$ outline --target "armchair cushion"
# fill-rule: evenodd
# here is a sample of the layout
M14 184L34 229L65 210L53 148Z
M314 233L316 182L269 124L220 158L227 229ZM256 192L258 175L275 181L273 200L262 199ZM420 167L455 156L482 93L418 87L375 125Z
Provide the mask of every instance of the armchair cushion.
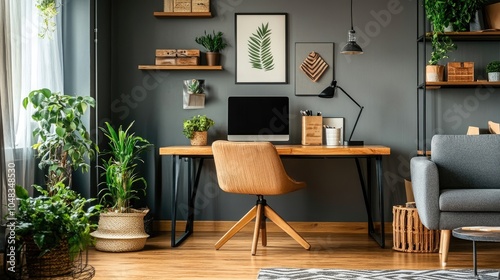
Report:
M500 189L448 189L442 191L439 200L439 207L441 211L462 212L500 212Z

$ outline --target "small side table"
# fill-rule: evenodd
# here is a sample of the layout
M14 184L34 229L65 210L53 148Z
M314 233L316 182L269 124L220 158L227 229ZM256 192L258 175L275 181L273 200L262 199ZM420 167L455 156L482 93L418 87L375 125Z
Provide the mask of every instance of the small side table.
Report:
M460 239L469 240L473 242L473 263L474 277L478 278L477 269L477 260L476 241L489 242L500 242L500 227L484 227L465 227L454 229L452 232L453 236ZM500 279L500 273L499 271L498 279Z

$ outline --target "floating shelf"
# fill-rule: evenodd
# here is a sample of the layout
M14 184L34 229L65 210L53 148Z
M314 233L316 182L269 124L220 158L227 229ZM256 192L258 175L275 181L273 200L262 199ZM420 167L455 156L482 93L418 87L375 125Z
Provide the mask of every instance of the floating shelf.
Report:
M500 82L477 81L467 82L449 82L443 81L445 82L426 82L426 88L429 89L449 88L466 87L476 87L480 86L489 87L500 87ZM420 85L419 88L423 88L423 85Z
M212 13L210 12L154 12L154 16L159 17L191 17L208 18L212 17Z
M138 69L143 70L201 70L214 71L218 71L223 70L222 66L218 66L198 65L187 66L181 65L140 65L139 64Z
M446 35L449 37L453 40L470 41L496 41L500 40L500 31L473 31L469 32L445 32L441 34ZM430 40L433 34L432 32L427 32L426 35L426 40ZM422 36L418 38L418 41L423 41L423 36Z

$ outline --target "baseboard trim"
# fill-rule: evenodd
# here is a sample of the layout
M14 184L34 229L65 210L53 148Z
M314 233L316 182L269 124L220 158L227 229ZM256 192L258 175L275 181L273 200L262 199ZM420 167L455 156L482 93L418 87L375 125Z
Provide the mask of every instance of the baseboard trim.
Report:
M368 230L368 224L365 222L288 222L293 228L299 232L316 232L320 233L324 232L335 233L366 233ZM199 232L227 232L236 222L234 221L194 221L194 231ZM171 220L158 220L153 222L153 229L156 231L171 231ZM267 228L268 232L278 232L283 231L272 222L267 222ZM177 231L183 231L186 225L186 221L177 221ZM250 223L242 229L242 231L249 232L253 232L254 227L253 223ZM385 232L392 232L392 223L385 222Z

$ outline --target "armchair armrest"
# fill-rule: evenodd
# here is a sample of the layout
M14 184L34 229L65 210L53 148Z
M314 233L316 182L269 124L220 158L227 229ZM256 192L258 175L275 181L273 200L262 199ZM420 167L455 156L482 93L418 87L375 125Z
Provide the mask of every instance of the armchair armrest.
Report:
M430 229L436 230L439 229L439 219L440 215L439 204L439 197L440 193L439 184L439 176L436 164L426 157L422 156L412 158L410 162L410 167L412 186L418 213L423 225Z

